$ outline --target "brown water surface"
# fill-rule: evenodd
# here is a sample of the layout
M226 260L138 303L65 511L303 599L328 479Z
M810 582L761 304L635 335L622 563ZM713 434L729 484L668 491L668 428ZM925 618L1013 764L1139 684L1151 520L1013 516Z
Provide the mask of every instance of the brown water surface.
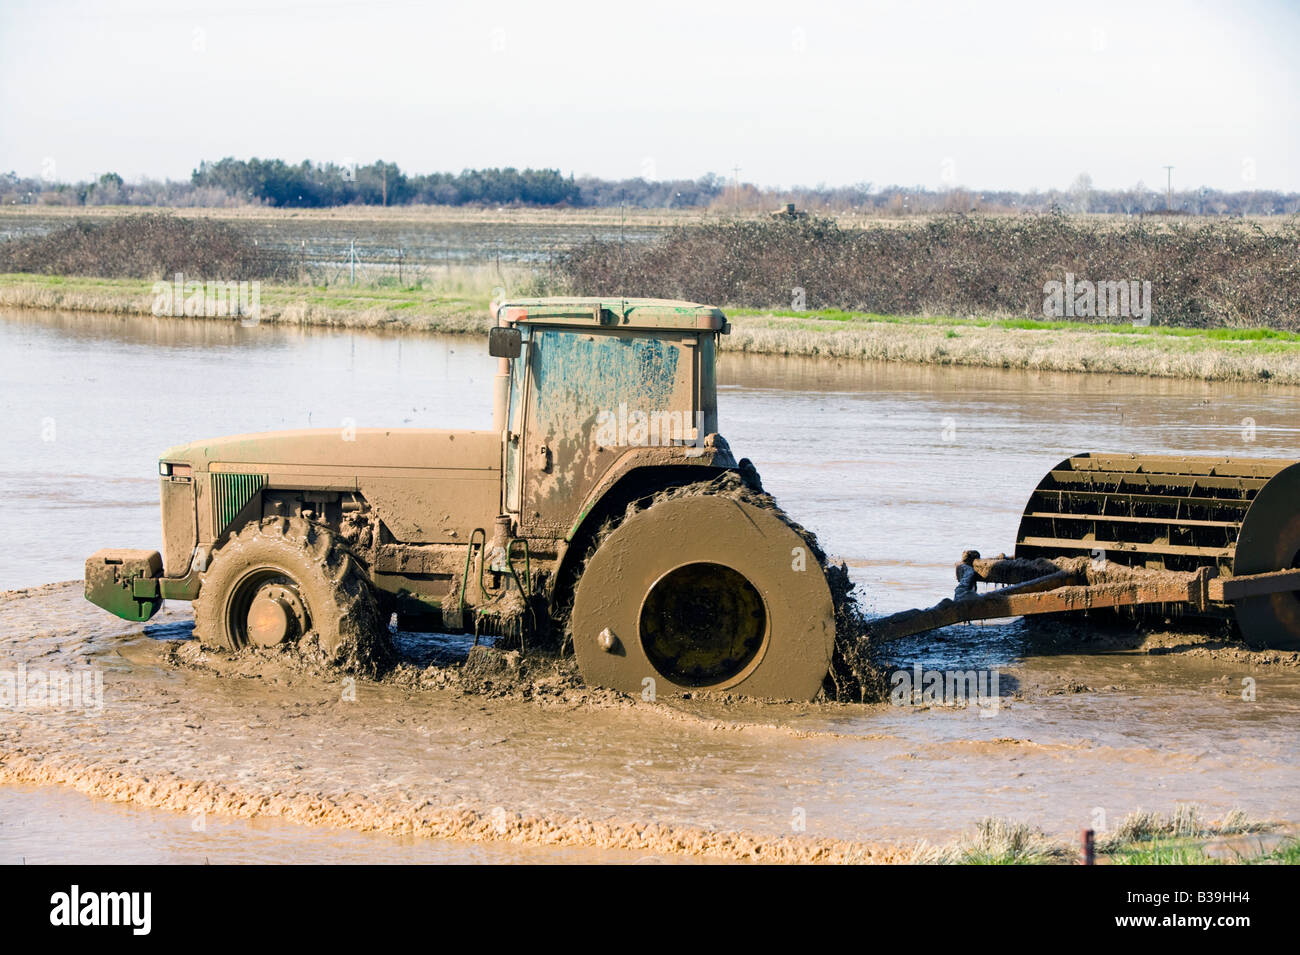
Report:
M688 830L869 843L948 839L987 814L1027 820L1059 836L1139 808L1169 810L1179 800L1291 821L1300 817L1296 730L1300 716L1300 670L1287 655L1255 654L1202 637L1165 636L1146 645L1110 639L1088 654L1022 623L956 628L898 644L893 662L930 669L997 669L1003 700L991 716L978 708L734 703L670 700L648 704L572 694L529 700L362 683L355 703L341 701L336 679L274 667L261 677L178 665L167 649L191 634L188 605L174 604L143 628L91 608L72 584L7 596L0 604L0 670L102 668L106 701L102 711L0 710L0 750L11 759L63 762L68 784L109 796L103 773L219 785L236 792L359 802L377 827L449 806L547 819L650 822ZM722 431L787 509L847 563L873 613L932 603L952 589L952 564L964 547L1009 551L1023 503L1046 469L1081 450L1300 457L1296 391L1262 386L725 356L719 373ZM5 399L0 441L0 499L5 500L0 589L78 578L85 555L103 546L159 546L155 463L162 448L203 436L292 427L487 427L493 364L480 340L12 311L0 313L0 381ZM610 853L595 839L566 848L410 838L217 814L195 832L181 785L169 812L95 801L62 787L0 787L0 859L38 861L495 860L677 858L681 852ZM1255 701L1241 698L1245 678L1255 681Z

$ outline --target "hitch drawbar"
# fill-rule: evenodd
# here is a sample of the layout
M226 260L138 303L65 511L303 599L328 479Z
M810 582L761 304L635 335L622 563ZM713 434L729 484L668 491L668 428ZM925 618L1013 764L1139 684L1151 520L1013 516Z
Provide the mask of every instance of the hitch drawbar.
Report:
M884 642L962 622L1051 613L1062 613L1126 607L1177 607L1192 614L1215 614L1230 610L1238 602L1300 591L1300 568L1249 575L1220 577L1215 567L1205 566L1189 573L1133 567L1081 557L1022 559L1008 558L982 559L977 551L967 551L957 566L957 599L945 600L928 609L904 611L870 623L870 639ZM1001 589L981 595L975 591L979 583L1001 585Z

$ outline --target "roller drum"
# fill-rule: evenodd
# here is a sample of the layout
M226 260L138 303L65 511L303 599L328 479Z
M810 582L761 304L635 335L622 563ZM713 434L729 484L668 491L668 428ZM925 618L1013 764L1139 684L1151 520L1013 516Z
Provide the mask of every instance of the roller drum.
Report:
M1209 565L1222 576L1253 574L1300 567L1300 464L1290 460L1139 455L1080 454L1062 461L1037 485L1022 515L1014 556L1021 558L1085 556L1146 569L1189 572ZM1300 646L1300 599L1291 592L1240 601L1232 608L1244 637L1251 642L1278 648Z

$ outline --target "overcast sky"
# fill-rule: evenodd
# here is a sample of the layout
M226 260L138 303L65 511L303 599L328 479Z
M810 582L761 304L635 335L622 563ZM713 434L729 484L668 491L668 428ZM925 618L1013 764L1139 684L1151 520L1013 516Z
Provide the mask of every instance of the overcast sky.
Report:
M693 178L710 171L767 186L856 183L1020 189L1066 187L1083 171L1100 187L1164 186L1164 165L1174 164L1174 187L1300 189L1300 0L1174 3L1113 0L1060 4L1038 0L974 3L878 2L563 2L559 1L419 3L402 0L122 0L94 3L65 0L0 0L0 170L76 180L113 170L126 177L186 178L201 159L264 157L367 162L381 157L415 173L489 166L546 167L606 177Z

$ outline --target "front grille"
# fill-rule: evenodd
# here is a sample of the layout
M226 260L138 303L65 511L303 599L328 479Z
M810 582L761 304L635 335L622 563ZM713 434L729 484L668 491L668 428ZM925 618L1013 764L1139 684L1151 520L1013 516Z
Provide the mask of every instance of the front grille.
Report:
M224 532L229 525L248 503L266 484L266 475L229 473L211 473L212 496L213 536L217 536Z

